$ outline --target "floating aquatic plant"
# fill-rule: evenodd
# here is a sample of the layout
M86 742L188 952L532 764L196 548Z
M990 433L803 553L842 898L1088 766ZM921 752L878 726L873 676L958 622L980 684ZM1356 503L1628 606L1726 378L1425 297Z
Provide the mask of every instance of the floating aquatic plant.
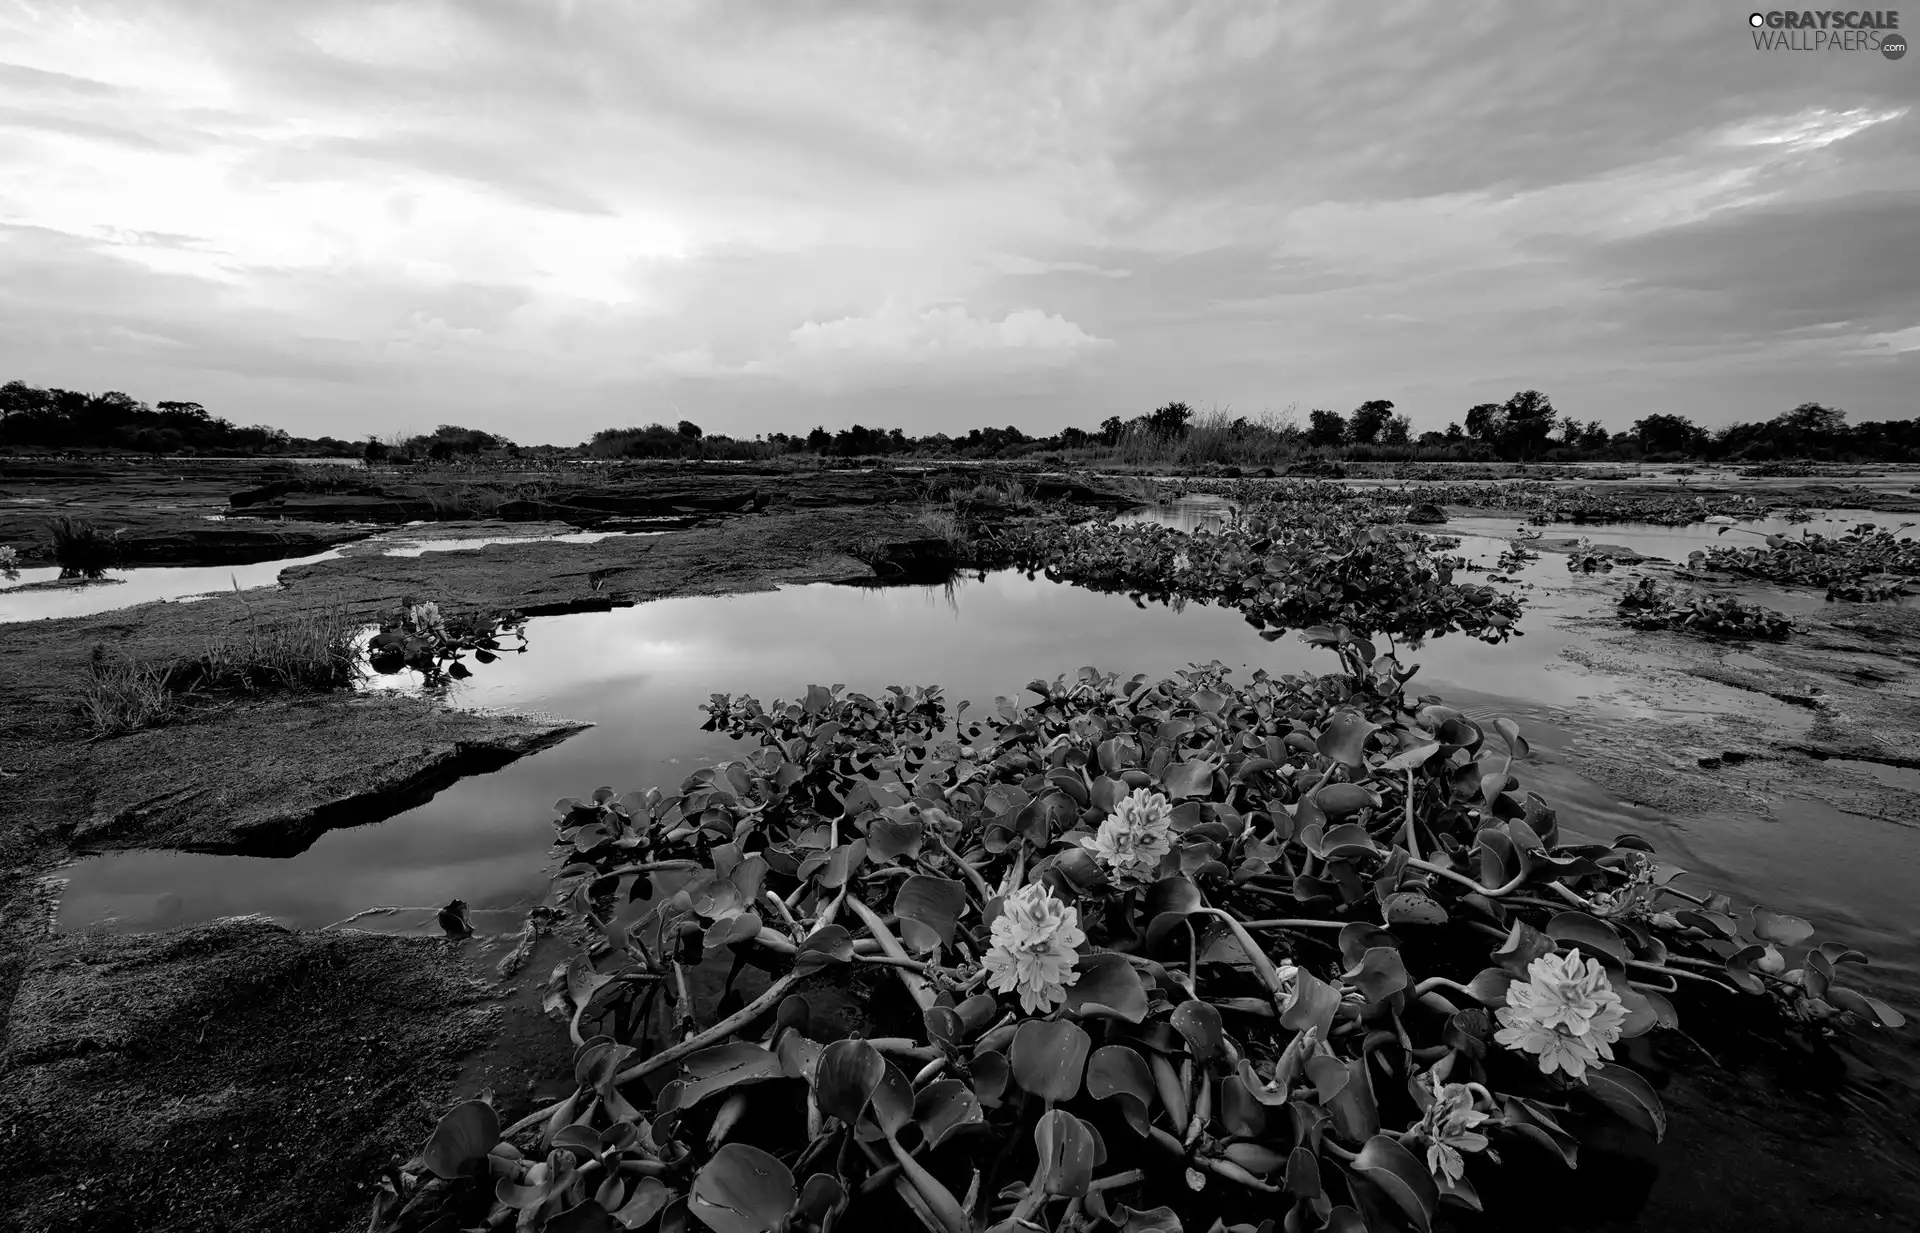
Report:
M1532 1144L1573 1169L1583 1141L1620 1121L1658 1138L1667 1115L1641 1064L1654 1037L1678 1053L1695 1047L1675 1030L1685 1006L1745 1007L1739 1022L1820 1040L1845 1028L1900 1027L1902 1015L1860 987L1861 957L1790 914L1735 906L1627 833L1601 843L1563 834L1551 804L1524 784L1533 753L1516 723L1479 720L1406 688L1411 671L1347 629L1316 628L1307 637L1338 655L1341 670L1324 676L1234 676L1212 663L1158 681L1088 668L948 720L937 690L895 688L876 698L817 685L792 702L715 695L707 723L746 744L744 755L641 793L603 789L556 804L561 932L579 945L548 979L545 1005L575 1045L571 1093L504 1126L492 1106L473 1101L450 1110L418 1156L383 1181L375 1229L498 1227L812 1232L908 1222L941 1233L994 1229L1422 1229L1518 1179L1512 1148ZM1103 860L1098 836L1113 823L1158 833L1164 801L1167 850L1156 862ZM851 1035L821 1008L826 988L854 990L869 1022ZM691 972L720 973L729 990L711 1010L690 1001Z

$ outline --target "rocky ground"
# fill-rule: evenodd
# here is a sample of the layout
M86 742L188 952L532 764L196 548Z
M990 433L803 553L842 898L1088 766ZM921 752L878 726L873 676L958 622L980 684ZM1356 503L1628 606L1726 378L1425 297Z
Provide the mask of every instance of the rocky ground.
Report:
M281 587L0 628L0 1130L11 1164L0 1229L323 1230L363 1225L368 1181L391 1156L421 1142L463 1065L518 1020L530 1050L538 1011L503 998L487 945L343 932L294 933L262 920L228 921L147 936L55 936L46 873L79 854L113 847L291 855L329 828L374 823L424 801L460 776L491 771L580 729L564 717L451 713L422 700L343 693L208 699L165 726L99 740L76 714L78 688L95 654L157 663L324 606L366 622L408 597L433 598L444 612L556 613L953 565L953 551L924 526L925 476L897 473L786 475L672 468L628 472L597 488L577 483L478 521L456 496L472 483L313 494L296 471L214 465L107 469L46 463L0 469L0 541L35 548L52 513L73 513L123 530L130 562L184 564L285 558L347 543L345 556L284 571ZM526 542L406 557L351 543L422 515L434 522L415 537L476 537L675 525L668 535L612 535L593 543ZM1123 507L1130 498L1077 484L1027 485L1039 495Z
M342 556L286 570L280 588L0 628L0 1138L11 1164L0 1229L323 1230L363 1227L368 1179L395 1153L418 1145L452 1092L504 1080L500 1049L539 1052L545 1020L490 982L497 946L347 932L294 933L264 921L229 921L143 936L55 936L44 875L79 853L113 847L290 854L330 827L374 823L421 802L460 776L486 772L578 731L565 717L453 714L418 700L337 694L214 700L166 727L95 740L74 714L75 694L96 646L139 660L188 654L258 623L332 605L363 621L409 597L432 598L445 610L555 614L666 598L852 579L939 562L943 549L924 519L927 476L892 472L782 474L738 468L619 470L601 484L475 477L420 484L385 475L318 492L296 468L210 463L149 469L50 464L0 466L0 542L40 543L50 513L73 513L123 528L135 560L181 564L289 558L340 544ZM1690 816L1725 807L1765 809L1784 779L1863 816L1914 816L1912 791L1843 771L1836 758L1913 768L1920 719L1920 613L1886 606L1831 605L1787 643L1726 645L1588 620L1569 659L1667 716L1634 724L1583 725L1566 760L1624 799ZM664 535L614 535L594 543L526 542L402 558L358 541L416 519L424 537L677 528ZM1130 499L1080 482L1054 482L1042 495L1113 507ZM1697 699L1696 714L1671 714L1679 695Z

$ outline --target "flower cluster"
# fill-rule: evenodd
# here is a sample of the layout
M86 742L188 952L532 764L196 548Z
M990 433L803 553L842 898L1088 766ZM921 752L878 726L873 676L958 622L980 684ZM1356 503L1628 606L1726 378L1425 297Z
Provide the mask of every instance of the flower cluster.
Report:
M405 605L403 622L406 629L414 633L432 633L445 636L445 622L435 601L415 602L410 598L404 601Z
M1491 1115L1475 1110L1473 1090L1463 1084L1444 1084L1437 1073L1429 1072L1432 1090L1432 1099L1414 1132L1427 1142L1427 1162L1431 1173L1457 1186L1465 1173L1462 1152L1482 1150L1488 1146L1488 1138L1474 1129L1490 1119Z
M1065 987L1078 982L1075 948L1087 941L1078 924L1077 910L1057 900L1046 885L1035 882L1016 890L1005 899L1003 909L991 926L991 946L984 960L991 988L999 992L1017 992L1024 1012L1043 1013L1065 1001Z
M1541 955L1528 966L1529 981L1511 983L1506 994L1507 1005L1496 1012L1501 1026L1494 1039L1508 1048L1537 1055L1542 1074L1563 1070L1575 1080L1584 1081L1587 1067L1600 1068L1600 1058L1613 1059L1611 1044L1619 1039L1628 1013L1598 960L1582 957L1576 947L1563 956L1553 954Z
M17 558L17 552L12 546L0 545L0 576L11 580L18 577Z
M1170 829L1172 808L1167 796L1140 787L1121 800L1092 837L1081 839L1081 846L1090 852L1118 886L1127 888L1146 884L1156 880L1161 859L1171 851Z

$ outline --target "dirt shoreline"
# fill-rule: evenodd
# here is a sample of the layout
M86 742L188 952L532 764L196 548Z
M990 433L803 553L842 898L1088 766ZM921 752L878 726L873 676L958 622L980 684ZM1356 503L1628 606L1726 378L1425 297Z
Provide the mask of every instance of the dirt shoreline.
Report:
M193 654L215 638L322 603L369 621L407 596L434 599L445 612L517 610L529 616L604 609L674 596L738 593L800 583L875 579L875 551L926 540L909 476L802 477L779 496L667 535L609 537L593 543L534 541L399 557L366 550L283 571L280 586L186 603L153 603L93 616L0 625L0 1143L14 1149L13 1193L0 1229L329 1229L361 1226L369 1181L382 1164L422 1142L459 1075L517 1007L513 989L493 982L491 944L286 930L265 921L225 921L144 936L54 935L48 872L79 855L115 847L291 856L330 827L373 823L421 803L459 777L495 769L585 728L565 718L451 712L425 700L342 693L219 704L190 711L185 722L94 741L73 716L74 693L96 646L139 660ZM553 529L496 522L458 524L462 536ZM149 536L198 511L146 510ZM1121 507L1131 498L1080 487L1067 494ZM728 498L766 476L724 477Z
M0 1143L12 1149L14 1190L0 1229L345 1229L364 1225L365 1184L386 1160L420 1143L463 1070L521 1009L513 991L488 979L498 946L345 932L292 932L260 920L223 921L146 936L54 936L45 874L80 853L118 847L291 855L331 826L369 824L413 806L455 780L533 753L581 729L565 718L454 713L415 699L331 695L213 706L185 723L92 743L69 716L74 684L96 644L137 657L193 653L210 637L324 602L368 619L407 596L434 599L446 611L515 609L530 616L873 577L874 546L920 540L918 479L889 474L741 475L714 477L713 505L679 511L698 525L656 536L612 536L593 543L525 542L402 557L352 545L338 558L287 569L278 588L0 628L0 989ZM1703 690L1711 705L1700 716L1584 731L1567 761L1621 798L1692 815L1761 794L1742 782L1755 761L1866 816L1913 805L1903 788L1846 784L1832 758L1893 760L1920 746L1920 613L1880 606L1835 604L1786 644L1731 644L1626 632L1602 616L1583 619L1573 662L1624 681L1651 701ZM174 491L138 507L145 535L162 537L205 512ZM682 475L664 470L655 490L600 518L625 518L640 500L685 505ZM529 522L446 524L447 535L525 534ZM1758 713L1740 699L1796 692L1808 702ZM572 529L579 504L531 518ZM312 520L301 525L365 537L370 529ZM86 508L134 500L123 485Z

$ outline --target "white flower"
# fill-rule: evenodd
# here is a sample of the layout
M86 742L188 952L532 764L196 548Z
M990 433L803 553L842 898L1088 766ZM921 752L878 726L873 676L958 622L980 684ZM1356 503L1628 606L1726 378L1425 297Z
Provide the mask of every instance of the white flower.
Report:
M1473 1128L1491 1119L1490 1115L1475 1110L1472 1090L1463 1084L1443 1084L1437 1073L1429 1072L1433 1099L1414 1131L1427 1141L1427 1163L1432 1173L1457 1186L1464 1174L1464 1162L1460 1152L1483 1150L1488 1144L1488 1139Z
M1082 847L1091 852L1117 885L1124 887L1138 886L1154 880L1162 858L1171 851L1170 827L1172 808L1167 797L1140 787L1120 801L1110 815L1103 820L1095 836L1080 841Z
M1584 1082L1587 1067L1600 1067L1600 1058L1612 1059L1611 1044L1618 1040L1627 1012L1599 962L1573 949L1565 956L1544 954L1529 964L1529 982L1512 982L1506 993L1507 1005L1496 1012L1501 1027L1494 1039L1508 1048L1538 1055L1542 1074L1563 1070L1571 1077Z
M444 632L444 622L436 602L429 601L410 606L406 613L406 623L413 632Z
M1075 948L1087 940L1077 924L1077 910L1056 900L1045 885L1036 881L1010 894L991 928L991 946L984 960L991 988L999 992L1018 992L1023 1011L1030 1013L1046 1012L1065 1000L1065 986L1076 983L1080 975L1074 970Z

